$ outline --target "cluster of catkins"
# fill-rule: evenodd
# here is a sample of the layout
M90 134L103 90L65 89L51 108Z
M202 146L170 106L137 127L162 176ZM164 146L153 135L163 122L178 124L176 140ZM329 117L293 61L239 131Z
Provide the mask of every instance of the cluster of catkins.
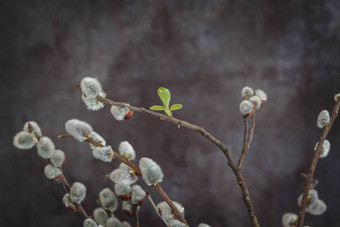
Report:
M306 213L308 213L312 215L320 215L324 213L326 211L327 207L325 203L321 200L318 197L318 192L314 189L310 189L308 194L307 203ZM282 217L282 225L285 227L290 227L295 226L298 220L298 216L294 213L285 213ZM321 128L322 129L330 123L330 115L328 111L326 110L322 110L319 114L317 118L317 127ZM324 158L328 155L331 146L329 141L328 140L324 140L324 141L321 148L320 158ZM301 205L303 194L302 194L298 197L297 202L298 200L298 204L301 208ZM334 100L337 102L340 98L340 93L339 93L334 96ZM316 151L319 143L318 141L313 149Z
M38 155L49 162L44 169L45 176L49 179L60 184L64 178L62 170L62 165L66 162L65 154L63 151L55 149L55 145L50 138L42 135L41 130L38 124L33 121L29 121L24 124L23 131L16 134L13 140L14 146L20 149L24 149L26 150L30 149L34 146L36 146ZM76 204L80 204L84 199L86 195L86 187L82 183L76 182L70 187L70 193L68 193L64 196L63 201L66 207L72 211L76 211Z
M259 89L258 89L254 91L251 87L245 86L242 90L241 94L243 98L243 99L240 104L239 108L241 113L244 117L247 117L253 115L256 109L260 109L264 104L267 100L267 95L263 90Z

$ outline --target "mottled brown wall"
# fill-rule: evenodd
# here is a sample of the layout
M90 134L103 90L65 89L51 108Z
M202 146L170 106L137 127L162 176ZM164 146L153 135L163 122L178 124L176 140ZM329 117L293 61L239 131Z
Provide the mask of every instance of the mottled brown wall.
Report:
M301 192L299 173L307 169L320 131L315 127L317 114L323 109L332 109L334 94L340 91L340 17L339 1L233 1L229 0L197 1L120 1L64 1L15 0L0 2L0 96L2 100L0 111L0 170L0 226L81 226L82 217L64 209L61 200L64 192L60 185L51 184L43 175L44 162L33 151L19 151L11 145L12 138L27 119L39 122L44 134L52 138L57 147L65 151L68 159L64 171L70 182L79 181L88 185L88 197L83 206L90 211L95 207L95 195L105 186L114 186L105 176L119 163L107 164L93 159L87 144L80 144L72 140L58 140L57 135L65 132L64 123L72 117L87 121L116 149L121 140L129 140L136 150L138 159L147 155L162 165L165 175L163 186L170 197L184 205L188 222L195 226L202 221L215 226L250 226L239 189L222 153L198 134L138 113L132 121L116 122L107 109L96 112L87 111L74 85L87 75L95 76L101 81L108 97L118 101L125 101L137 106L148 107L159 102L156 91L160 85L171 89L174 103L183 103L184 109L175 113L176 117L201 125L230 146L233 157L238 158L242 144L243 123L238 110L241 88L246 85L263 89L269 94L269 101L258 114L254 140L243 169L260 223L264 226L279 226L283 212L297 212L296 198ZM317 188L320 196L328 205L327 213L318 217L306 216L306 224L313 226L336 226L340 224L339 178L340 174L340 120L337 120L329 136L332 148L328 158L320 161L315 175L321 183ZM147 201L141 210L141 226L163 226ZM160 202L160 197L150 190L155 200ZM130 220L118 212L120 218Z

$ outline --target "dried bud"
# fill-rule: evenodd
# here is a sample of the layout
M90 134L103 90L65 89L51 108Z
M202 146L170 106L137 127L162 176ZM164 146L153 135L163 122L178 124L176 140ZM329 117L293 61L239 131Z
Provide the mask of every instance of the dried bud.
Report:
M249 98L249 102L250 102L255 105L256 109L260 109L262 104L260 98L257 96L253 96Z
M115 184L115 192L118 197L123 200L127 200L131 198L131 194L132 188L131 190L131 185L127 184Z
M39 156L45 159L49 159L54 151L55 150L55 146L51 139L48 137L42 137L37 144L37 152Z
M200 227L212 227L210 225L203 223L201 223L197 226Z
M97 207L99 208L94 209L93 214L94 220L99 224L105 226L108 219L108 215L106 211L101 207Z
M24 150L31 149L37 142L36 138L32 135L34 134L24 131L20 131L22 132L17 133L14 138L13 140L13 144L16 148L21 149L26 149Z
M282 217L282 223L283 227L290 227L297 223L298 217L296 214L292 213L285 213Z
M132 172L134 170L123 169L119 168L111 172L110 177L110 178L114 183L119 184L130 184L130 185L134 183L138 180L137 176Z
M263 90L259 89L258 88L255 92L255 95L259 97L262 103L262 106L267 100L267 95Z
M317 120L317 126L320 128L322 128L330 123L330 116L328 111L326 110L322 110L319 114Z
M90 98L94 98L101 93L103 93L101 84L100 84L96 78L88 77L86 77L82 79L80 85L82 91L85 95L85 96Z
M98 143L102 144L104 147L106 144L106 142L104 138L96 132L94 131L93 130L90 134L90 137L95 141ZM90 143L89 144L91 148L92 149L94 149L98 146L93 145L95 144Z
M130 200L126 200L122 201L122 209L127 215L132 216L133 214L133 208Z
M131 144L127 141L124 141L120 143L119 148L119 154L128 159L129 160L134 160L136 156L135 152Z
M74 212L77 210L76 206L77 205L73 203L70 198L70 194L68 193L66 193L63 198L62 201L66 208Z
M86 122L75 119L70 119L72 120L68 120L65 124L65 128L68 133L73 137L80 142L84 141L84 139L85 139L90 136L90 135L93 130L91 126L87 123Z
M115 217L111 217L107 219L106 224L105 226L108 227L121 227L125 226L123 224L118 218Z
M130 109L131 108L126 107L122 107L114 105L112 105L110 110L112 115L113 115L116 120L120 121L124 120L125 117L128 113ZM127 103L126 105L128 105Z
M79 204L85 199L86 193L86 187L82 183L76 182L71 186L70 191L70 199L75 203Z
M50 162L56 167L61 167L64 163L66 159L65 158L65 153L63 151L59 150L54 150L50 158Z
M253 105L250 101L246 100L242 100L244 101L241 101L239 108L242 115L245 116L251 116L254 112L255 108L254 103Z
M176 218L172 210L168 204L164 201L162 202L160 202L157 206L157 208L161 210L162 212L163 217L168 221ZM182 205L178 203L173 201L174 204L178 211L183 215L184 215L184 209Z
M45 176L49 179L53 180L58 179L62 176L62 171L58 168L50 164L49 164L45 166L44 170Z
M320 158L324 158L327 157L328 153L329 153L330 149L331 146L329 141L328 140L324 140L323 144L322 145ZM314 150L316 150L319 142L317 142L314 148Z
M340 93L338 93L334 96L334 100L337 102L340 98Z
M30 131L28 124L29 123L31 126L33 130L34 135L36 138L40 138L42 135L41 130L38 124L34 121L29 121L28 123L27 121L24 125L23 130L27 132L31 132Z
M316 204L315 203L318 199L318 194L316 190L314 189L310 189L308 195L307 201L307 205L306 212L309 212L310 207L312 207ZM303 194L301 194L298 198L298 204L301 208L301 205Z
M186 227L187 225L186 224L179 221L175 219L171 220L168 222L169 226L170 227Z
M327 207L326 205L322 200L318 199L317 199L313 205L314 206L310 206L308 212L309 210L309 214L314 215L320 215L324 213L326 211Z
M108 188L104 188L99 194L99 199L101 204L104 209L108 210L112 213L113 211L117 209L118 203L117 199L114 193Z
M146 194L144 190L138 185L134 185L132 188L131 197L131 203L134 205L141 205L144 201Z
M244 86L241 93L242 95L242 97L248 99L254 95L254 93L253 89L247 86L245 88Z
M142 176L146 184L150 185L154 185L157 183L162 181L164 175L159 165L151 159L149 158L145 158L140 159L139 164Z
M96 222L93 220L89 218L88 218L86 219L85 219L83 223L83 227L97 227L98 226Z
M131 119L133 116L134 113L130 108L126 114L125 113L124 120L126 120Z
M94 157L95 158L105 162L111 162L111 161L113 158L113 152L110 146L106 146L108 147L96 147L93 151L92 149L92 153Z

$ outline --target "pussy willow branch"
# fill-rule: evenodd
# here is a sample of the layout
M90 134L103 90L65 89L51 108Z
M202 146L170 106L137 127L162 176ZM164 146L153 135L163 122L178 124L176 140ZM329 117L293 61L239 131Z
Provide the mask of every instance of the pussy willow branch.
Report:
M235 163L232 158L230 154L229 149L226 145L219 140L213 136L203 128L185 121L172 117L153 111L142 108L132 106L125 104L121 102L115 102L109 99L99 96L95 97L100 101L107 104L112 105L131 108L130 109L135 112L141 112L146 113L161 120L165 121L170 122L179 126L185 127L194 131L199 132L203 136L220 148L221 151L223 152L227 159L228 163L237 179L238 184L241 189L243 197L243 200L246 206L248 213L249 218L253 226L260 226L257 220L252 204L247 186L245 181L240 170Z
M68 183L66 178L62 171L61 167L60 169L62 173L61 176L62 177L58 179L63 186L65 190L69 193L70 191L70 187L69 183ZM87 213L84 208L83 208L81 204L77 204L78 209L76 210L86 218L90 218L89 217ZM33 129L32 125L29 122L28 124L28 128L30 133L32 133ZM37 138L39 142L40 139L41 138ZM49 162L48 159L47 161Z
M306 208L307 208L307 200L310 187L318 160L322 152L322 146L332 126L334 121L338 115L340 104L340 100L338 100L335 104L331 113L330 122L330 123L323 128L318 144L318 145L314 153L313 157L308 173L306 180L303 185L304 189L301 205L301 207L299 213L298 226L301 227L303 226Z
M174 213L177 218L188 226L188 224L183 216L178 210L172 201L163 190L159 184L158 183L152 187L163 197L163 198L168 204ZM115 151L112 150L112 155L127 165L134 170L135 174L140 175L141 177L141 173L140 168L130 161ZM84 140L96 146L100 147L104 147L103 145L94 140L90 137L88 137ZM63 138L70 137L69 133L65 135L59 135L58 138Z
M248 118L246 117L244 117L244 122L245 126L244 137L243 148L238 162L237 167L241 169L242 168L242 164L245 158L245 156L250 147L250 145L252 141L253 136L255 127L255 112L252 116L252 122L251 127L249 130L249 135L248 132Z

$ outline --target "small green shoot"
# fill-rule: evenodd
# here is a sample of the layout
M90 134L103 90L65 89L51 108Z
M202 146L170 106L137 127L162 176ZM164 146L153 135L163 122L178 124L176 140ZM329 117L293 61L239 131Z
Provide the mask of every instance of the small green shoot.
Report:
M163 104L163 106L157 105L150 107L151 110L160 111L164 111L166 115L170 116L171 118L172 114L172 111L181 109L182 108L182 104L174 104L169 107L171 96L170 92L167 88L161 87L158 90L158 95L161 100Z

